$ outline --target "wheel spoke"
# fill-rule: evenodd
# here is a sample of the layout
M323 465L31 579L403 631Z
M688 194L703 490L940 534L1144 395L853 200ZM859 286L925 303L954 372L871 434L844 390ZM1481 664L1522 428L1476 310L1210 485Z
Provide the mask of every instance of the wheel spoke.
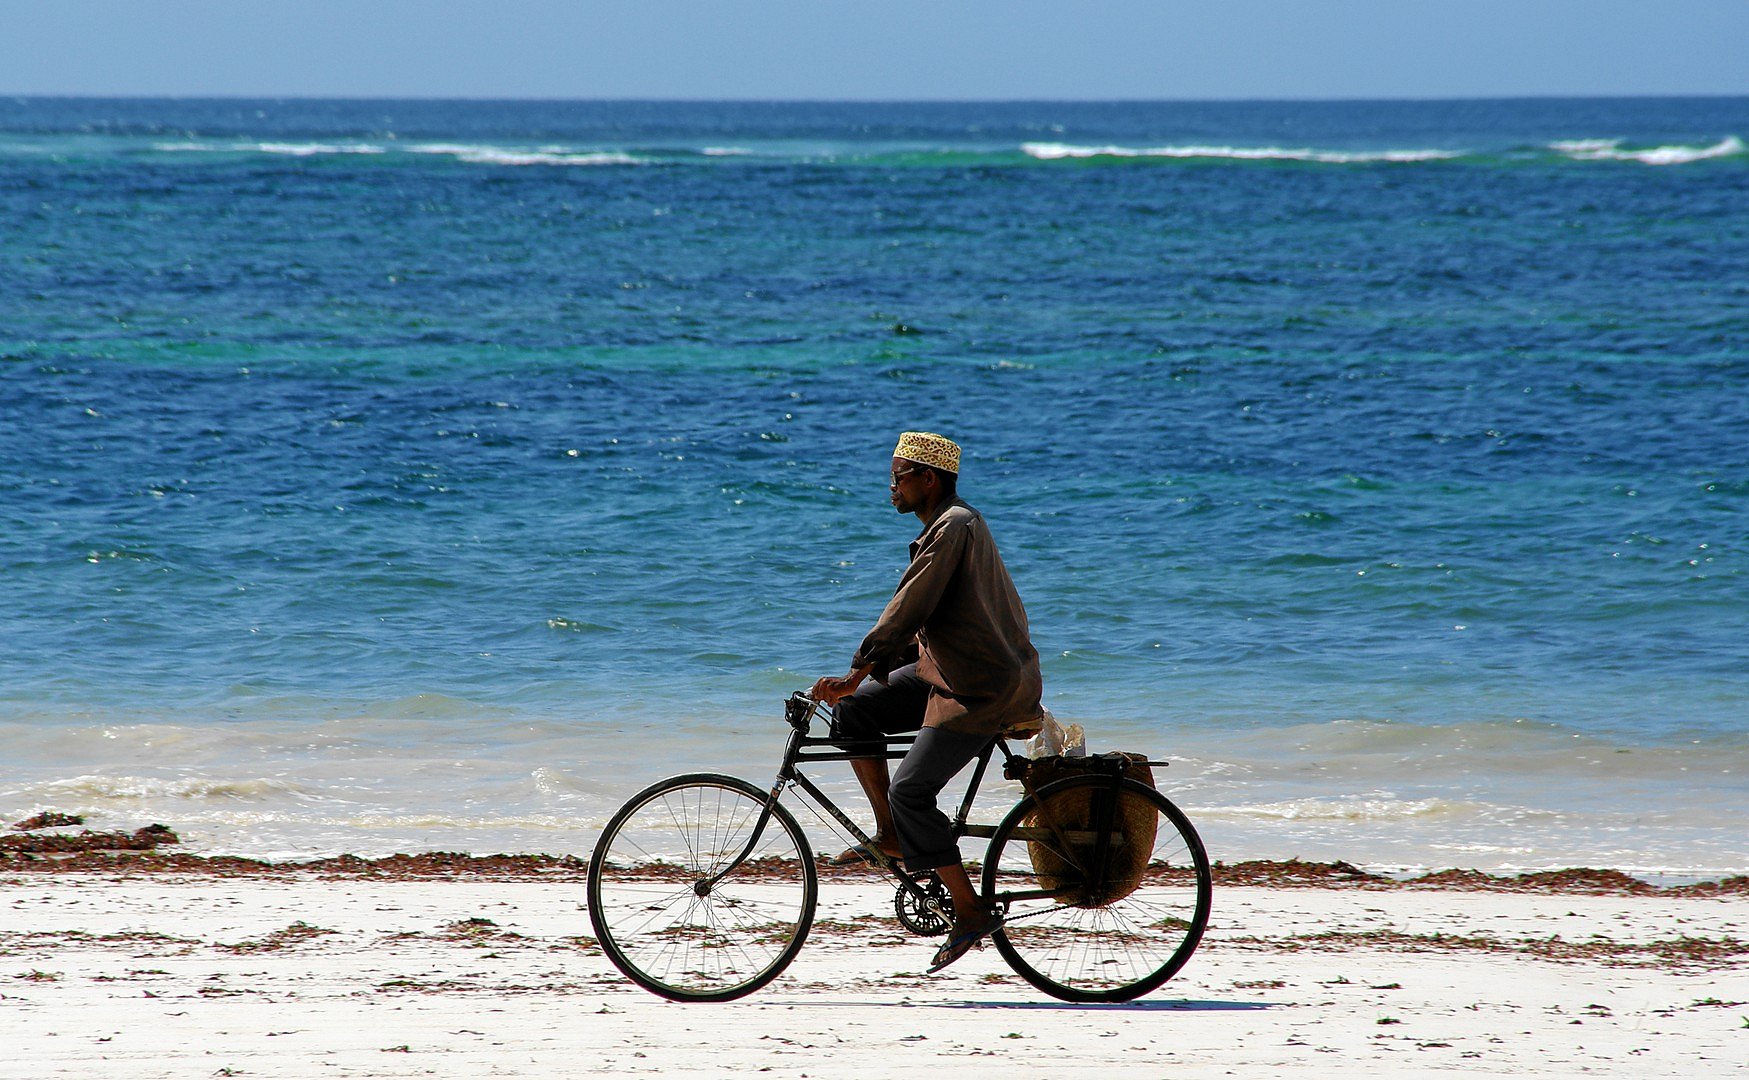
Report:
M653 992L681 1000L724 1000L753 991L777 975L794 957L811 924L817 884L805 840L788 812L776 806L744 861L720 880L715 880L743 853L764 810L768 794L730 777L694 775L667 780L637 795L608 823L590 864L589 893L591 919L604 952L629 977Z

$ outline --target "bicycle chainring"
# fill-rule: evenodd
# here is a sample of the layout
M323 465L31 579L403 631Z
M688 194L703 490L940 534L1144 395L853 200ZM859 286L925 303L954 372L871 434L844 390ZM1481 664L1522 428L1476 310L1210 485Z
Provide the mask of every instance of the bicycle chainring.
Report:
M894 906L898 920L911 933L925 937L937 937L946 934L951 927L951 918L947 913L952 911L952 899L945 886L935 874L931 873L916 878L916 884L922 888L927 897L926 903L902 885L896 889Z

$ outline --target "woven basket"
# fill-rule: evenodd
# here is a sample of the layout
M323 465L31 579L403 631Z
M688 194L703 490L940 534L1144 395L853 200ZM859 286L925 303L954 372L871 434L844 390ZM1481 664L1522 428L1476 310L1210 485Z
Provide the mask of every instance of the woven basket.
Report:
M1099 786L1089 785L1050 795L1039 801L1024 825L1051 835L1028 841L1028 853L1041 888L1062 893L1062 901L1083 908L1100 908L1129 896L1141 882L1151 858L1158 823L1156 807L1144 797L1134 793L1120 793L1117 813L1118 830L1109 838L1102 874L1094 864L1098 858L1096 837L1092 835L1095 799L1104 795ZM1054 782L1075 776L1118 772L1153 789L1153 774L1143 755L1117 752L1088 757L1045 757L1028 762L1021 782L1030 795Z

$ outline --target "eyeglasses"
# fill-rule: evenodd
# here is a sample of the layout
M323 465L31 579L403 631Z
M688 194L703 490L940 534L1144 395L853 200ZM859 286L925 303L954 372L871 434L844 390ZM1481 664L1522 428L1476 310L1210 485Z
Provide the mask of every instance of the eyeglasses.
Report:
M892 472L890 476L890 487L897 487L901 479L920 471L925 467L920 465Z

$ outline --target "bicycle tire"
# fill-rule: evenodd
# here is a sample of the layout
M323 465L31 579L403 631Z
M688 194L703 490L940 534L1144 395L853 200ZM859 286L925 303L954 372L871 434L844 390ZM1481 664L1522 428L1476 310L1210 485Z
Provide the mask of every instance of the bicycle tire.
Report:
M699 773L668 777L634 795L611 818L592 853L587 879L587 903L596 938L607 958L633 982L658 995L677 1001L729 1001L754 992L779 975L797 955L812 925L817 901L817 874L804 834L789 811L778 804L747 861L704 893L701 884L741 852L770 794L745 781L727 775Z
M1109 789L1109 777L1081 776L1063 779L1021 799L996 830L989 846L982 875L983 898L993 903L1028 892L1049 892L1053 895L1013 899L1006 904L1006 923L991 939L1008 965L1030 984L1055 997L1071 1002L1122 1002L1150 993L1177 973L1193 954L1207 926L1212 899L1212 876L1206 852L1190 820L1160 792L1131 778L1122 780L1119 790L1126 809L1140 799L1153 809L1155 834L1137 885L1118 900L1089 902L1063 880L1063 865L1075 859L1040 821L1057 800L1087 796L1077 788ZM1036 869L1028 843L1042 843L1053 852L1048 873Z

